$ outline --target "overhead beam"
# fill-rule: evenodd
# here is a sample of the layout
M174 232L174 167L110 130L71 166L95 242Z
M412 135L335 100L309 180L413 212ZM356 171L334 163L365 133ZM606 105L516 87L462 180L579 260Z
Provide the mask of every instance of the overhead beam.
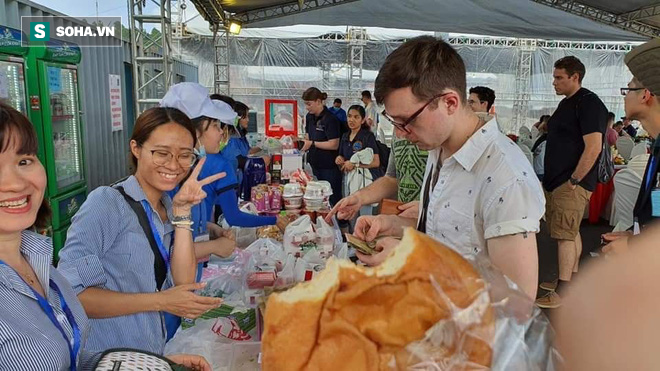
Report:
M656 3L651 5L626 13L618 15L629 21L636 21L651 18L660 15L660 3Z
M357 1L359 0L297 0L289 3L258 9L248 11L240 13L234 14L231 18L240 22L244 25L246 24L269 20L294 14L306 12L348 3Z
M223 25L225 20L225 14L220 4L220 0L190 0L195 6L200 15L212 26L217 25Z
M660 28L655 27L635 20L629 20L618 15L583 4L577 1L555 0L531 0L531 1L551 7L601 23L645 36L651 38L655 38L660 37Z

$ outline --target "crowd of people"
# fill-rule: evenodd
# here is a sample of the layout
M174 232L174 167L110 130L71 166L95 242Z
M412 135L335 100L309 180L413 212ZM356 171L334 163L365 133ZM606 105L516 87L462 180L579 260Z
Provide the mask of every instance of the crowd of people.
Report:
M554 62L553 85L557 94L564 97L551 115L541 117L531 139L532 162L500 129L494 109L495 92L486 86L467 89L465 64L457 51L441 39L423 36L408 40L386 58L376 80L374 92L361 92L362 105L352 105L345 112L338 98L327 108L328 95L313 87L301 95L307 111L302 147L317 179L330 182L333 192L328 220L336 216L342 227L364 241L377 241L375 255L355 254L361 263L376 267L396 248L405 228L414 228L438 240L467 259L484 256L541 308L558 308L577 273L583 248L579 227L590 196L601 179L603 143L612 144L615 135L637 136L629 120L638 120L653 139L660 134L659 65L647 61L660 59L659 39L634 49L625 59L634 77L622 90L627 118L619 125L596 94L581 85L587 71L580 60L569 55ZM93 190L72 221L57 269L53 268L51 241L33 231L46 223L50 209L44 199L46 172L37 158L36 132L27 118L11 107L0 103L0 295L6 304L0 308L0 364L10 369L87 369L109 348L129 348L161 355L180 322L180 317L196 318L221 304L220 299L199 296L201 264L212 255L229 256L235 249L234 237L215 223L218 209L232 227L285 226L283 218L250 215L239 211L237 191L247 160L260 151L247 143L247 106L226 96L212 94L197 83L181 83L170 88L159 105L138 116L130 141L132 175L118 183ZM628 256L658 256L651 248L660 233L652 221L660 216L659 164L660 142L654 142L634 212L635 225L629 231L605 234L605 254L626 256L585 275L571 291L557 324L569 367L585 363L575 350L597 346L588 334L575 334L585 319L595 330L627 313L609 308L608 303L621 304L618 296L605 295L599 279L619 269L632 272L636 261ZM544 218L558 249L559 281L538 284L537 236ZM211 369L202 357L172 354L171 361L199 370ZM399 204L395 214L382 214L374 207L388 198ZM381 116L395 127L395 138L385 144ZM600 362L617 355L591 351ZM650 268L636 273L641 277L653 271L653 261L646 261ZM594 302L580 301L580 295L594 295ZM651 302L641 311L652 318Z

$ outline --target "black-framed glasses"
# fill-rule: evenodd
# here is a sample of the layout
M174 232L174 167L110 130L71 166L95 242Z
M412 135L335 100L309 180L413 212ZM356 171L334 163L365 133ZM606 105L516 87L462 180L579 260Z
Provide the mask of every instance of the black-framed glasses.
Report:
M152 157L153 163L158 166L166 166L172 159L175 155L171 152L166 150L150 150ZM177 162L182 168L187 169L193 167L196 162L197 158L196 154L192 152L184 152L177 155L176 158Z
M626 87L624 88L620 88L620 92L622 96L625 96L629 93L627 92L634 91L644 90L647 89L642 87L640 88L630 88Z
M394 119L384 110L382 111L382 115L386 117L392 124L396 128L407 133L411 132L405 127L416 119L432 102L441 97L450 94L450 92L445 93L439 94L433 97L424 105L407 119L403 122L399 122Z

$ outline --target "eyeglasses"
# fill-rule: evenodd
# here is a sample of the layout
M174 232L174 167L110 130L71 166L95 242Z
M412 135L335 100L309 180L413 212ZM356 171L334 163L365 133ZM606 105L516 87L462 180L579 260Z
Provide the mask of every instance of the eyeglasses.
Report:
M407 119L403 122L399 122L392 118L384 109L381 114L387 118L391 122L393 126L402 131L406 133L410 133L410 131L405 127L416 119L432 102L441 97L450 94L449 91L448 93L444 93L437 95L433 97L424 105Z
M627 92L634 91L644 90L647 88L629 88L625 87L627 88L620 88L620 92L622 96L625 96L629 93Z
M152 157L153 163L158 166L165 166L174 158L174 154L169 151L163 150L150 150ZM176 158L177 162L182 168L187 169L191 168L195 163L197 159L197 155L192 152L184 152L177 155Z

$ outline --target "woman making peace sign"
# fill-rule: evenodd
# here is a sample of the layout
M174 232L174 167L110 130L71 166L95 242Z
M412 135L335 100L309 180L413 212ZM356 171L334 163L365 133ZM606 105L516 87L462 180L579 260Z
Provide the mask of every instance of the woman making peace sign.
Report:
M197 158L193 151L196 144L195 128L188 117L177 109L160 107L147 110L138 117L130 142L131 158L135 173L113 187L101 187L93 191L72 220L65 245L60 254L59 271L68 279L90 318L91 330L87 345L89 351L98 351L118 347L134 348L162 354L167 340L163 312L190 318L195 318L221 304L220 299L197 296L191 292L204 286L195 282L197 264L193 247L190 208L207 196L201 187L225 176L221 173L202 180L197 180L204 158L194 167ZM185 180L180 190L172 199L166 193Z

